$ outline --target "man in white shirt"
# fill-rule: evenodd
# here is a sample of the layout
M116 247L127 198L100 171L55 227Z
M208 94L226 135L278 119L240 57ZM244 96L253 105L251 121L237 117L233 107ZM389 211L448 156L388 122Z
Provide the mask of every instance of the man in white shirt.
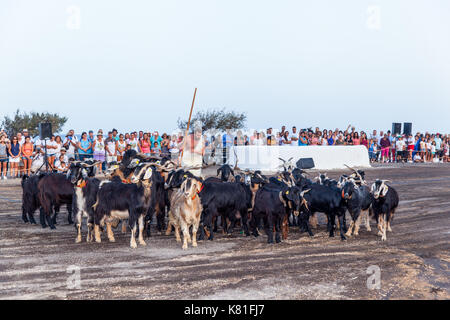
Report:
M404 141L402 136L398 136L397 140L395 144L396 148L396 158L397 162L398 162L405 159L404 154L404 152L406 145Z
M289 137L289 138L291 142L290 146L298 146L298 136L297 129L294 125L292 128L292 132Z

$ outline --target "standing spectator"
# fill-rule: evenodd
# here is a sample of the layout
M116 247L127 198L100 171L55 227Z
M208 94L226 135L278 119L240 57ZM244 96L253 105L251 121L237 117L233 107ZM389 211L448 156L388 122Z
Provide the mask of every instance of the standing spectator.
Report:
M391 144L388 137L387 138L387 134L384 134L383 138L380 140L381 154L381 162L385 163L386 162L388 161L389 157L389 152Z
M150 139L152 147L154 144L154 142L157 142L159 147L160 147L162 139L159 135L159 132L157 131L155 131L153 135Z
M103 138L103 134L99 131L97 134L97 138L94 142L93 147L92 145L93 151L93 160L98 161L97 166L98 171L101 175L102 171L102 166L105 161L105 144Z
M8 146L7 141L9 142L5 133L0 134L0 167L1 179L3 180L7 180L8 162Z
M18 132L17 135L18 141L20 145L20 146L25 142L25 138L23 137L21 132Z
M360 145L360 138L358 132L355 131L353 134L352 141L354 146L355 145Z
M27 129L23 129L22 132L22 145L25 141L26 137L30 136L29 135L29 133ZM30 137L30 142L32 142L31 135Z
M318 145L319 141L319 140L316 133L313 133L311 136L310 142L309 144L314 146ZM300 143L300 140L299 141Z
M170 153L170 141L167 134L165 133L163 133L162 138L163 139L161 142L161 157L169 157ZM206 139L205 140L206 142Z
M27 135L24 142L21 147L22 160L24 164L24 166L23 173L29 175L31 174L31 170L32 158L34 150L34 147L29 136Z
M404 141L402 136L399 136L395 144L396 154L396 162L403 161L407 160L406 159L404 156L404 153L406 145Z
M412 135L409 135L406 141L407 148L408 152L408 162L412 163L413 157L413 152L415 148L415 145L418 139L418 138L416 135L415 140Z
M298 136L297 129L294 125L292 128L292 133L289 138L290 138L291 143L289 144L292 146L298 146Z
M363 132L362 131L361 136L360 144L365 146L367 149L369 146L369 141L367 140L367 136L365 132Z
M142 138L139 142L139 147L142 153L143 153L147 156L151 156L150 155L152 144L151 140L148 133L144 133L143 137Z
M117 161L120 162L122 161L126 148L127 144L125 140L124 139L124 135L122 134L119 135L119 139L117 142Z
M332 131L330 129L328 133L327 145L331 146L335 145L335 137Z
M119 137L117 129L113 128L112 133L113 138L116 142L117 141L119 140Z
M260 146L264 145L264 140L261 136L261 133L259 132L256 133L256 137L253 141L253 145Z
M298 141L298 145L301 146L306 146L308 145L308 141L306 135L306 133L303 129L300 133L299 139Z
M151 155L160 157L161 151L160 146L159 146L157 141L156 140L153 144L153 147L151 149Z
M8 151L10 156L9 155L10 171L10 177L15 178L18 176L18 167L20 160L21 154L20 145L17 136L14 136L11 143L10 143Z
M55 137L56 136L52 135L49 141L45 141L44 144L45 149L46 147L47 153L48 163L49 165L51 170L54 170L54 164L56 157L58 146L55 140Z
M335 141L335 145L345 145L345 141L344 140L343 135L341 132L338 136L338 138L336 142Z
M64 141L63 142L63 146L66 148L67 152L67 156L76 160L77 158L76 154L78 141L74 133L74 130L72 129L73 130L69 130Z
M282 145L286 145L289 146L291 145L291 141L289 133L289 131L284 131L284 133L282 137ZM259 133L257 133L257 137L259 140Z
M78 143L78 147L79 159L80 161L84 161L90 158L91 156L91 152L92 144L89 139L86 132L82 132L81 138L79 142Z
M269 128L266 130L267 134L267 145L276 145L276 141L275 137L272 132L272 128Z
M368 146L369 158L372 163L376 160L376 148L375 144L374 139L370 139L369 145Z
M108 131L108 137L104 140L105 146L106 162L109 166L112 162L117 162L117 141L114 139L112 131Z
M128 142L128 145L129 143L131 149L137 151L135 152L139 152L139 142L136 138L135 133L131 133L130 138Z

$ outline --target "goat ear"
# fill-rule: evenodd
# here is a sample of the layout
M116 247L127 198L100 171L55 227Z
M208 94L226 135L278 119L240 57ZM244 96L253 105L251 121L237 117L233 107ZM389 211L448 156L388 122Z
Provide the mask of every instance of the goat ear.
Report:
M134 169L132 168L138 167L136 166L140 163L139 159L133 159L128 166L129 169Z
M150 179L152 175L152 168L148 168L146 171L144 176L143 179L144 180Z
M388 186L385 185L383 188L382 193L383 196L387 196L386 195L388 191Z
M217 171L217 176L219 176L221 171L223 170L220 168L218 168Z

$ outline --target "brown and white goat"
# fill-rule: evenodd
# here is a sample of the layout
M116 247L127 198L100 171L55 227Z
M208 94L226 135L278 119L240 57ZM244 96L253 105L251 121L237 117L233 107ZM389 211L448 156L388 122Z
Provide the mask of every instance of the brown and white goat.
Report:
M183 234L183 249L187 249L188 245L188 242L192 242L193 247L197 247L197 231L199 227L202 208L201 202L198 194L201 190L202 186L201 182L193 178L187 178L182 184L179 190L172 193L170 201L171 203L171 207L169 213L169 223L166 231L166 235L170 234L172 225L174 228L177 242L181 242L180 233L180 228ZM192 225L192 238L190 237L189 230Z

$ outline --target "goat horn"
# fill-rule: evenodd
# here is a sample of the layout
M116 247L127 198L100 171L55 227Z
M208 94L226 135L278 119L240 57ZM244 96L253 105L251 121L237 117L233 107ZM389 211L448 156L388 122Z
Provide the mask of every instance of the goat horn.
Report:
M100 163L101 163L101 161L97 161L91 164L82 163L82 166L86 168L88 167L92 167Z
M309 192L311 189L308 189L303 191L299 194L302 196L303 197L305 193Z

